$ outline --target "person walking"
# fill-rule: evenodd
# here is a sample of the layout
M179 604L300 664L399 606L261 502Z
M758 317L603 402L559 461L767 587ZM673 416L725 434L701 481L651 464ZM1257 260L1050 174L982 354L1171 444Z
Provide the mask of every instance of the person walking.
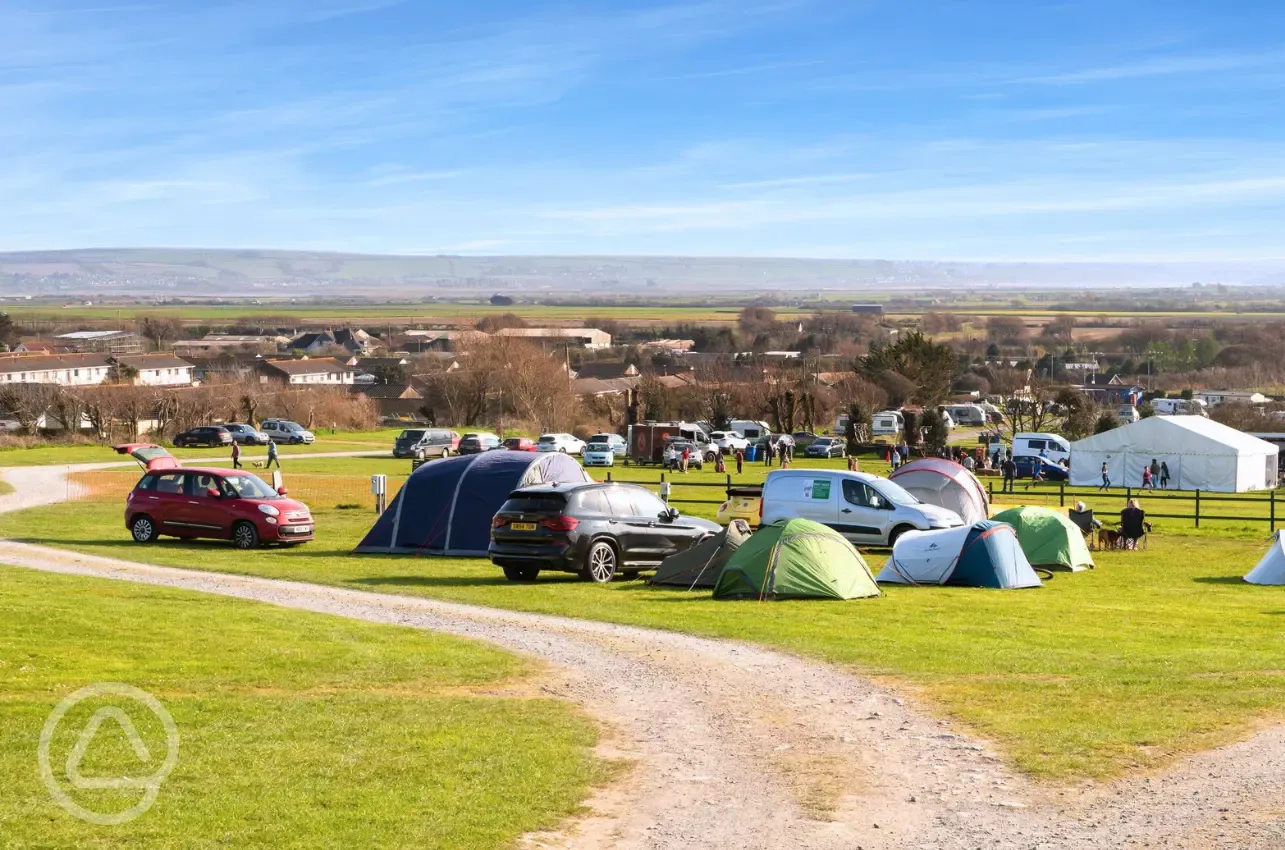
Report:
M1152 489L1154 490L1157 483L1161 477L1161 470L1160 465L1157 459L1153 458L1150 464L1150 469L1152 480Z
M278 448L275 440L270 438L268 443L267 452L267 459L264 469L270 468L274 462L279 470L281 467L278 454Z
M680 469L683 474L687 474L690 458L690 453L691 451L689 446L684 446L681 453L680 462Z
M1011 493L1015 491L1015 479L1017 468L1012 456L1008 455L1001 465L1001 469L1003 478L1002 492L1007 493Z
M1170 474L1167 461L1160 464L1159 482L1162 489L1167 489L1169 485Z
M1101 473L1102 483L1098 489L1102 491L1109 490L1111 483L1107 462L1104 461L1101 466Z
M738 476L742 474L745 455L744 451L740 449L737 449L735 454L736 464L736 471Z
M241 445L235 441L232 443L231 456L234 470L243 468L240 462L241 452Z
M1142 475L1142 480L1141 489L1155 489L1155 483L1150 466L1146 466L1143 470Z

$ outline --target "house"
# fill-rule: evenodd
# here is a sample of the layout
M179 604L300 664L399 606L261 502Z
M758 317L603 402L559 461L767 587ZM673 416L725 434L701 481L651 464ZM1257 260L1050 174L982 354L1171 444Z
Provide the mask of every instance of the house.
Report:
M423 405L424 396L416 387L409 383L381 384L355 385L348 389L351 393L365 397L373 402L381 417L414 416Z
M690 352L695 346L695 341L690 339L657 339L639 343L640 347L662 353L677 356Z
M119 330L107 330L103 331L79 331L55 336L56 344L76 353L103 352L114 354L140 353L143 349L142 341L135 332Z
M517 337L545 345L575 345L590 350L596 350L611 347L612 339L610 334L600 330L580 327L582 328L503 328L496 331L495 336Z
M342 329L332 332L335 344L356 355L368 355L384 347L383 343L363 330L359 329Z
M192 364L194 378L199 381L208 381L215 377L229 379L241 379L249 376L257 371L263 359L262 355L240 352L233 353L225 350L214 356L198 356L188 355L183 358Z
M176 386L191 385L195 379L195 364L168 353L121 355L113 359L119 366L134 370L136 374L132 381L137 386Z
M1090 376L1090 381L1075 387L1098 404L1126 405L1138 405L1145 391L1143 387L1127 383L1117 374L1106 376L1099 373Z
M176 341L170 348L178 355L215 355L224 351L233 352L250 351L263 352L275 352L291 340L282 336L242 335L222 334L208 334L201 339Z
M580 397L617 396L626 394L637 385L637 379L630 378L610 379L581 378L571 381L571 387L573 392Z
M26 383L35 384L56 384L64 386L87 386L101 384L107 380L112 369L111 357L104 353L84 353L55 355L23 354L0 355L0 384Z
M574 370L576 377L582 379L596 379L605 380L625 378L636 378L641 374L635 365L623 362L605 361L592 361L583 364Z
M18 344L13 350L16 353L42 354L49 355L59 353L55 347L48 343L38 340L30 340Z
M311 359L305 358L297 360L264 360L261 364L261 380L265 382L272 380L280 381L293 386L331 385L352 385L355 381L355 367L331 358L323 358Z
M335 336L326 331L304 333L289 341L286 346L289 351L299 351L309 355L320 354L336 346Z
M1229 402L1236 403L1244 403L1257 405L1269 403L1270 399L1262 393L1253 391L1215 390L1202 390L1194 392L1194 398L1204 401L1206 405L1213 406Z
M484 332L475 330L424 330L416 329L407 331L395 341L398 349L407 353L442 352L454 352L473 344L489 339L490 335Z

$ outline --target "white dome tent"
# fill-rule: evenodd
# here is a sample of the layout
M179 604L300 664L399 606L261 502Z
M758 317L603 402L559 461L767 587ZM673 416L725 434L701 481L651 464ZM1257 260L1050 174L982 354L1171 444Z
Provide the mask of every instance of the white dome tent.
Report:
M985 489L973 473L954 461L936 458L921 458L905 465L890 474L889 478L923 502L955 511L968 525L989 518L989 507Z
M1070 483L1074 486L1097 486L1101 484L1101 467L1106 462L1112 488L1141 488L1144 470L1153 460L1167 465L1169 472L1168 488L1217 492L1245 492L1275 488L1278 475L1278 448L1274 445L1212 420L1198 416L1160 416L1156 415L1074 442L1071 446Z
M1252 584L1263 585L1285 585L1285 535L1278 531L1273 535L1271 546L1255 568L1244 577L1244 581Z

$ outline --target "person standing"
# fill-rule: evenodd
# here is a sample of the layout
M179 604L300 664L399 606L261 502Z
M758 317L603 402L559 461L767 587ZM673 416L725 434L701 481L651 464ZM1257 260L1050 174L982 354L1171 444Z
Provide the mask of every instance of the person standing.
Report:
M1169 469L1166 462L1161 462L1159 475L1160 487L1163 489L1167 489L1169 485L1170 475Z
M1157 459L1153 458L1150 464L1150 469L1152 481L1152 489L1154 490L1157 483L1161 477L1161 470L1160 465Z
M715 458L715 472L722 474L726 474L726 469L724 457L722 450L717 450Z
M743 467L745 456L744 450L740 449L737 449L735 454L736 464L736 471L738 476L743 473Z
M684 475L687 473L689 464L691 451L690 446L684 446L681 453L680 466L681 471Z
M965 454L963 461L964 468L971 472L975 470L976 466L976 462L971 454Z
M772 463L772 455L774 451L774 445L770 438L764 441L764 448L763 455L764 465L770 467Z
M1002 492L1007 493L1011 493L1015 491L1016 464L1011 455L1008 455L1002 463L1001 468L1003 479Z
M1109 490L1111 483L1107 462L1104 461L1101 466L1101 473L1102 483L1098 490Z
M265 469L270 468L274 462L279 470L281 467L278 454L278 448L275 440L270 438L268 443L267 452L267 461L265 465Z
M241 452L241 448L240 443L233 441L232 445L231 454L234 469L241 469L242 467L240 462Z

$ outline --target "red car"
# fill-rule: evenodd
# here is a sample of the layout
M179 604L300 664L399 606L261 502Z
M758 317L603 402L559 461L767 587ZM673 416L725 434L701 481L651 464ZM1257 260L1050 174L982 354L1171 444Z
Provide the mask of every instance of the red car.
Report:
M503 446L506 450L536 452L537 450L537 445L535 441L530 438L522 437L515 437L504 440Z
M271 543L290 545L310 541L314 536L314 521L307 505L287 498L285 488L274 490L260 478L243 470L181 467L177 460L156 446L135 444L117 447L117 451L130 454L146 466L147 471L126 499L125 524L137 543L152 543L162 534L186 539L209 538L230 540L237 548L248 549Z

